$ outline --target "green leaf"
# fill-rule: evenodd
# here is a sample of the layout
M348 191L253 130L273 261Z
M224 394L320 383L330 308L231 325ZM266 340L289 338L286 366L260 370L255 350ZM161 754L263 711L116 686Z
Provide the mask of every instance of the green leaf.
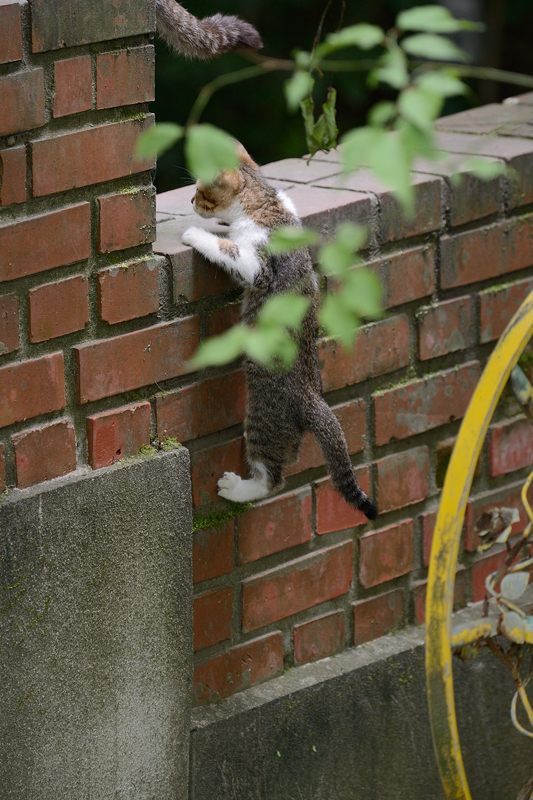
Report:
M379 27L371 24L361 23L343 29L337 32L330 34L326 37L326 47L328 52L351 46L356 46L364 50L370 49L382 43L385 37L384 31Z
M252 360L274 367L280 364L289 368L298 354L298 346L286 329L278 327L266 328L260 327L250 331L245 344L245 352Z
M432 70L422 74L417 78L416 83L420 88L438 95L442 97L448 97L465 94L468 90L468 86L456 77L443 70Z
M293 329L298 329L309 307L310 302L309 298L293 293L285 293L271 297L259 312L258 319L259 326L270 326L287 327Z
M240 323L223 334L207 340L201 344L196 353L190 362L191 367L198 369L226 364L231 362L243 352L245 343L249 334L250 329Z
M382 127L395 118L397 112L395 103L388 101L382 101L375 104L370 110L368 116L368 122L370 126Z
M396 21L396 26L402 30L412 30L436 33L451 33L463 30L482 30L483 26L468 20L455 19L446 7L438 5L426 5L408 9L398 14Z
M337 294L331 294L326 296L319 313L320 322L328 334L340 340L346 349L350 348L354 340L359 324L357 317L346 306L341 296Z
M466 159L460 167L461 171L466 171L470 172L482 180L491 180L505 173L506 169L505 164L499 161L480 157L472 157L467 159Z
M184 130L181 126L171 123L158 123L141 134L137 139L135 151L135 157L140 160L156 157L160 155L170 148L183 136Z
M336 233L336 242L345 249L351 252L356 252L361 249L368 239L368 229L364 226L349 222L342 222L337 226Z
M385 83L396 89L400 89L407 85L408 79L407 60L403 51L395 44L389 46L389 49L378 63L378 67L369 74L369 84L374 87L379 83Z
M313 155L320 150L329 150L337 146L337 142L338 130L336 122L336 90L332 88L328 89L327 98L322 107L322 113L316 122L314 118L314 105L312 97L308 96L300 103L305 129L307 146L310 154Z
M367 232L365 228L351 223L343 223L337 227L336 239L320 248L318 256L319 265L323 274L331 276L340 275L345 273L359 261L354 252L364 245L367 238Z
M314 85L314 81L309 72L297 70L285 84L285 91L287 102L289 109L293 111L297 110L301 101L306 97L311 94Z
M363 165L368 164L369 153L374 140L376 133L375 129L368 127L361 127L353 130L347 133L341 140L341 155L343 167L343 172L348 173L356 170Z
M428 92L421 88L414 87L405 90L399 95L398 107L401 115L410 122L421 129L426 130L431 128L433 120L437 118L442 108L443 101L441 96Z
M185 145L185 152L189 169L200 181L207 184L212 183L223 170L237 168L239 164L236 142L233 138L220 129L208 124L194 125L188 132Z
M400 136L385 132L381 133L377 132L376 137L370 152L370 166L375 175L385 184L393 189L396 196L402 205L406 213L412 214L414 209L414 194L410 179L411 157Z
M308 228L297 226L281 226L273 231L267 248L271 253L275 255L288 252L312 245L318 241L318 234L314 231Z
M383 313L383 306L382 302L383 288L379 277L371 270L365 267L358 267L344 275L342 293L345 305L362 318L375 319L381 317Z
M422 156L437 161L439 158L439 151L436 150L434 142L434 134L432 128L422 129L414 125L409 121L404 118L400 118L396 127L406 153L411 161L418 156Z
M467 55L450 40L437 34L424 33L412 35L401 40L401 45L404 50L411 55L418 57L427 58L433 60L452 60L463 61L467 60Z
M302 70L309 70L313 63L313 54L309 52L301 50L298 50L294 52L293 56L297 67Z

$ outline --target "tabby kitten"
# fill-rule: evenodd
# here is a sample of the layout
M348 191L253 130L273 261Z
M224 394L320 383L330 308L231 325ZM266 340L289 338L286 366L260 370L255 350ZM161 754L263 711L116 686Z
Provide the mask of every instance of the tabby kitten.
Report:
M219 14L200 20L191 14L179 3L174 0L156 0L156 11L157 31L170 47L174 49L180 54L190 58L208 59L233 49L243 47L262 48L261 38L253 26L237 17Z
M196 212L203 217L216 217L230 225L227 237L220 237L199 227L190 227L184 232L182 240L231 275L244 289L242 316L244 322L251 326L263 304L273 295L291 290L310 298L311 304L297 338L299 353L291 369L284 372L272 370L250 360L245 362L248 391L247 416L245 426L247 457L251 474L249 480L228 471L218 481L218 495L229 500L243 502L264 498L281 487L283 466L296 458L303 435L307 430L314 433L324 453L334 485L348 503L364 512L369 519L376 518L376 507L358 485L350 459L345 438L338 420L323 398L317 350L317 313L319 294L309 250L304 248L283 255L270 255L265 247L273 230L284 225L300 225L295 206L286 195L270 186L245 150L241 148L239 169L224 171L212 185L198 183L193 203Z

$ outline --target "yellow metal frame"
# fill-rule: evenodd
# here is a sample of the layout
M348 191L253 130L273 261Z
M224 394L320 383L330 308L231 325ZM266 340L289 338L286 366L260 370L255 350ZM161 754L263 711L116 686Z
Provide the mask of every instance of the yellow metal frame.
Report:
M511 372L533 333L533 292L531 292L504 331L488 361L475 390L462 423L450 461L442 493L433 540L429 570L426 606L426 677L430 719L435 750L445 796L449 800L472 800L463 763L456 718L452 668L451 623L455 577L462 526L475 469L491 418Z

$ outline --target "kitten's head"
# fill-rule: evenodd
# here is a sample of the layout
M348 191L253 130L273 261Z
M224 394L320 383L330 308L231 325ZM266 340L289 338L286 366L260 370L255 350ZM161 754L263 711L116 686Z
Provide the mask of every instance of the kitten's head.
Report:
M250 170L259 175L259 168L242 145L238 144L239 167L235 169L222 171L214 182L209 184L198 182L196 188L196 193L191 201L197 214L205 218L215 217L232 222L239 210L239 198L249 182Z

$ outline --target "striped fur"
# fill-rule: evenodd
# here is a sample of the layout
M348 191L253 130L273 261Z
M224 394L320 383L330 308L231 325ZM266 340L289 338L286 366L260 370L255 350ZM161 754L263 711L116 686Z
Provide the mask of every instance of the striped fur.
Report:
M233 473L225 473L219 481L219 494L227 499L242 501L263 498L283 485L283 466L295 459L304 433L309 430L314 433L324 453L334 485L348 503L362 511L371 520L377 515L376 507L358 485L343 432L337 419L323 398L317 348L319 291L308 248L281 255L268 255L263 246L274 229L281 225L300 225L291 202L267 183L255 166L244 160L239 170L222 174L212 186L197 186L194 205L200 216L221 218L230 224L227 236L222 240L204 229L193 227L184 232L183 240L230 274L244 287L242 318L247 325L253 325L261 308L271 296L287 291L297 291L310 299L311 303L298 336L298 356L290 371L275 371L250 360L245 363L248 388L248 400L245 427L247 454L251 477L246 480ZM233 242L235 248L228 248L228 241Z
M237 48L245 47L257 49L262 47L261 37L253 26L237 17L218 14L200 20L190 13L179 3L174 0L156 0L157 31L169 46L181 55L193 59L208 59Z

